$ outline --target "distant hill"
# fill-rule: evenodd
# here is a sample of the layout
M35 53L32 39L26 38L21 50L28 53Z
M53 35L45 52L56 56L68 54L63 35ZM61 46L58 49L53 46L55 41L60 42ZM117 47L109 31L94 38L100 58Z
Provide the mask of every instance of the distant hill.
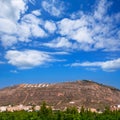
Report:
M29 104L35 105L39 105L44 101L46 101L47 104L55 107L56 108L62 108L70 106L75 106L80 107L82 106L92 108L103 108L106 106L108 106L116 104L120 104L120 90L112 87L97 83L92 81L86 80L81 80L83 81L68 82L53 84L22 84L11 87L8 87L0 90L0 105L13 105L20 104L31 105Z

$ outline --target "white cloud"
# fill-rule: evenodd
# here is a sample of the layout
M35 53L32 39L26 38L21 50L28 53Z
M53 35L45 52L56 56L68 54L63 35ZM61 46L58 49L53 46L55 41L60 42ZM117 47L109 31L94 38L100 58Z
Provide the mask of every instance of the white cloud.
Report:
M62 1L56 0L57 1L53 0L45 0L47 1L43 1L42 4L43 9L49 13L50 15L59 17L59 15L60 17L62 13L64 8L63 7L62 3L60 2Z
M36 66L40 66L45 64L45 63L54 61L54 59L48 54L44 52L35 50L30 50L20 51L14 50L10 50L6 53L5 57L8 61L9 64L16 66L20 69L28 69L32 68Z
M59 22L58 23L59 32L61 35L66 37L66 39L71 40L75 40L73 41L77 44L73 44L72 48L75 49L77 49L86 50L84 51L89 50L91 49L91 45L94 44L94 41L92 37L92 30L88 28L89 22L88 24L87 17L88 16L84 16L82 17L74 20L66 18L62 20Z
M1 8L0 17L0 36L1 34L0 40L2 43L2 44L4 47L9 46L18 42L17 38L18 32L18 25L17 21L20 20L22 14L24 14L27 9L27 0L26 2L23 0L1 0L0 3Z
M29 24L33 24L38 25L42 24L42 23L41 19L40 19L34 15L32 14L27 14L23 16L21 20L21 21L26 23Z
M36 25L31 25L31 29L32 27L31 32L34 37L43 37L47 36L47 35L43 29Z
M74 45L73 43L71 47L70 45L70 48L75 49L87 51L91 50L91 47L93 43L94 45L94 41L92 37L93 37L92 34L92 30L88 28L89 22L88 24L87 17L83 17L85 16L82 17L74 20L66 18L62 20L59 23L58 21L58 26L60 35L67 37L65 38L69 40L74 40Z
M79 19L73 20L71 19L65 18L63 19L59 22L58 23L59 31L61 35L68 35L68 36L74 32L76 32L77 29L78 31L78 29L87 25L87 22L83 19Z
M87 27L82 27L84 28L81 28L73 32L70 36L71 39L75 40L80 43L93 43L93 42L89 28L88 30Z
M22 13L23 14L26 10L27 9L26 2L23 0L1 0L0 3L1 8L0 17L2 18L6 18L10 19L14 21L16 21L20 19Z
M29 26L27 23L23 22L18 25L18 29L17 33L19 41L28 42L29 40L29 36L31 36L30 24Z
M48 43L45 43L42 45L47 46L53 48L70 48L72 45L71 41L70 43L69 40L63 37L58 37L60 38L55 39L52 41Z
M48 36L47 35L43 29L41 27L44 23L41 19L36 17L36 16L32 14L29 14L25 15L22 19L22 23L21 21L20 27L21 29L20 30L22 29L23 35L24 36L28 37L27 38L32 36L37 37L41 37L39 38L44 37ZM21 31L18 32L20 33L19 37L21 35ZM24 35L24 33L26 33L27 31L27 34ZM21 28L23 27L23 29Z
M50 21L46 21L44 26L46 30L48 30L49 33L54 33L56 29L56 24L54 22Z
M42 20L37 18L35 15L31 14L26 14L28 15L23 15L25 16L21 19L21 23L18 23L20 24L16 27L18 27L18 31L17 32L19 33L17 33L19 37L19 39L18 37L19 41L27 42L31 41L30 40L29 41L30 37L36 37L34 38L38 37L43 38L41 37L46 37L47 35L45 32L45 31L39 26L43 24L43 21Z
M74 63L70 65L74 67L76 66L87 67L99 67L105 71L114 71L118 69L120 69L120 58L112 60L101 62L88 62L78 63Z
M107 14L107 9L110 4L107 0L101 0L95 8L93 12L94 13L89 14L79 12L79 18L77 13L75 13L73 14L71 19L69 18L65 18L58 22L58 33L62 36L66 37L66 39L71 40L75 40L73 41L77 44L76 47L73 47L71 48L88 51L92 50L96 50L101 49L105 51L113 51L120 50L120 41L119 28L116 27L116 25L120 23L118 23L119 14L115 14L111 15L111 16ZM75 45L74 43L73 45Z
M0 34L16 34L17 28L16 24L12 21L8 19L4 18L0 18Z
M68 52L64 52L66 51L62 52L47 52L48 54L53 55L66 55L70 53Z
M27 6L28 0L10 0L12 1L7 0L4 0L0 1L0 6L3 7L0 13L0 40L3 46L3 47L7 47L11 46L20 42L30 42L31 37L35 37L36 38L41 37L39 38L46 37L47 35L43 29L42 30L41 25L42 27L44 22L39 18L36 16L40 15L40 11L38 10L33 11L29 14L24 14L27 9Z
M104 19L104 18L106 15L108 7L113 3L106 1L108 0L100 0L99 4L96 6L94 13L94 18L98 20L100 20Z
M29 6L27 6L28 1L29 1L34 4L35 4L35 0L1 0L0 3L1 8L0 17L0 41L4 47L8 47L16 44L20 42L31 42L34 37L34 41L38 38L42 38L49 37L52 33L55 37L57 36L58 37L53 40L47 42L49 43L43 43L44 46L54 48L64 48L78 50L82 50L86 51L95 50L101 49L105 51L111 51L120 50L120 35L119 28L116 27L116 24L119 24L120 13L115 14L111 15L111 16L107 14L107 10L108 6L110 6L109 2L106 0L101 0L96 6L92 13L87 13L89 14L79 11L78 10L79 15L76 13L72 14L72 18L64 18L59 21L47 20L40 18L42 16L41 13L43 12L41 8L32 11L27 14L27 10ZM63 3L61 1L57 0L43 0L42 2L42 6L44 10L51 14L51 15L59 17L63 13L64 7Z
M42 15L41 14L41 11L39 10L36 10L32 11L32 14L38 16Z
M1 38L2 44L5 48L7 46L11 46L16 43L17 43L17 40L15 36L5 35L4 34Z

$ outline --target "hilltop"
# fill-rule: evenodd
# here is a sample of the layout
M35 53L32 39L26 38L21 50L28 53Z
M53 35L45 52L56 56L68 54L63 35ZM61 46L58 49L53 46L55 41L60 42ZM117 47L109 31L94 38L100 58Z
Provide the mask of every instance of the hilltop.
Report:
M39 105L44 101L46 101L47 104L56 108L60 108L61 109L65 107L71 106L75 106L79 107L83 106L89 108L96 108L96 109L100 108L100 109L111 105L120 104L120 90L112 87L97 83L92 81L86 80L81 80L83 81L77 80L79 81L71 82L67 82L52 84L22 84L10 87L5 88L0 90L0 105L16 105L20 104L29 105Z

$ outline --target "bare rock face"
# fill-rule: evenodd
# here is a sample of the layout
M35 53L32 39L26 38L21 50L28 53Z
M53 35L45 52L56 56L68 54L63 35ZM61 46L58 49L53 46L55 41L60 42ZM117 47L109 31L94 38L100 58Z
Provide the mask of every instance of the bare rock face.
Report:
M82 80L84 81L69 82L54 84L23 84L11 87L8 87L0 90L0 105L12 105L21 104L28 105L32 104L35 105L39 105L44 101L46 101L48 105L54 106L56 108L61 108L70 106L74 106L72 105L79 107L83 106L89 108L104 108L104 107L116 104L120 104L120 90L117 89L112 87L106 86L92 81L86 80Z

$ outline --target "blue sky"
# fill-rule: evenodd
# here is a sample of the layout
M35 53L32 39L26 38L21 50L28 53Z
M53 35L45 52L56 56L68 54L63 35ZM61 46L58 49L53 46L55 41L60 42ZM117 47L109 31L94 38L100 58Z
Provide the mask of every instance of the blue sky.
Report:
M87 79L120 88L120 6L120 0L86 0L82 1L78 0L0 0L1 11L0 14L0 88L17 84L26 83L52 83L78 80Z

